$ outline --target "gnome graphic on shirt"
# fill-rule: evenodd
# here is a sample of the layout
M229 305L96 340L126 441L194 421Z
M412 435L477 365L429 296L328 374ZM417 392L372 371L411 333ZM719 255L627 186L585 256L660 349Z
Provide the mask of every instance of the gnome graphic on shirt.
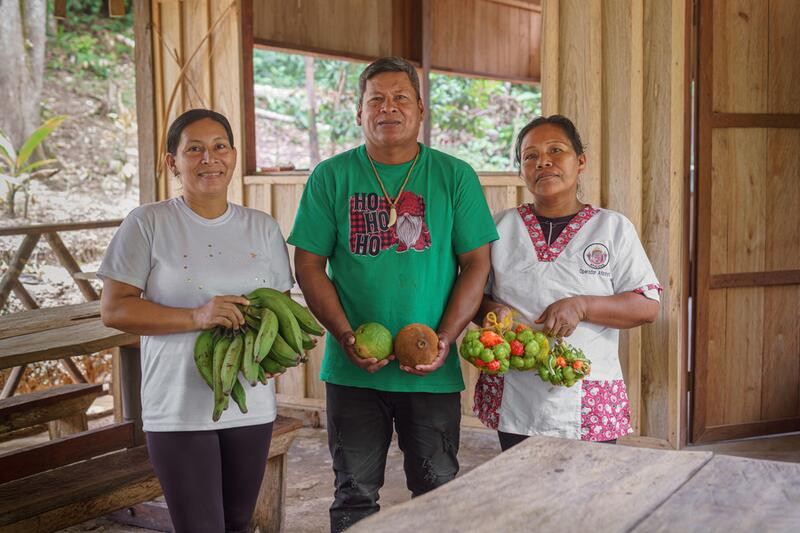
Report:
M425 203L423 198L411 192L405 191L396 204L397 220L394 227L398 243L396 251L400 253L409 250L421 251L430 247L431 243L430 234L425 221Z

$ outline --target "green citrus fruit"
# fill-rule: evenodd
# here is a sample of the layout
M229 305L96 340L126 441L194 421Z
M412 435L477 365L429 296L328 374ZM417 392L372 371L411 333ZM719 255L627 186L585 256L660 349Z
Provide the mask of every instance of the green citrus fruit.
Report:
M366 323L359 326L354 333L356 341L355 344L355 350L358 356L365 359L374 358L380 360L384 359L390 355L392 351L393 343L391 332L384 326L378 323Z

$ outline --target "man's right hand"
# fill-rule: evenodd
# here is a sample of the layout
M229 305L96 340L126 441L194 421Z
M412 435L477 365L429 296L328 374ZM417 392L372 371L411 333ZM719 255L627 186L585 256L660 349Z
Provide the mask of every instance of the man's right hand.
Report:
M353 331L347 331L339 337L338 341L344 352L353 364L370 373L374 373L387 365L391 361L396 358L393 354L382 360L374 358L369 358L365 359L358 356L355 350L355 337Z

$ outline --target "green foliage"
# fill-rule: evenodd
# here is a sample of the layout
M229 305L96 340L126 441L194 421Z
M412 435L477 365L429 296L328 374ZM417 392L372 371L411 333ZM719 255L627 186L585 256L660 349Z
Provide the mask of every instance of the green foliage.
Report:
M517 84L502 81L470 78L439 74L431 74L432 146L469 162L478 171L508 171L514 168L513 149L516 134L525 123L541 113L541 95L538 86Z
M466 160L477 170L490 171L508 171L513 169L513 148L516 132L528 121L541 113L540 92L538 86L515 84L501 81L431 74L431 104L427 107L432 117L432 146ZM364 65L340 60L315 59L314 70L316 100L317 126L321 145L330 147L332 152L353 147L361 142L361 129L356 125L355 112L358 96L358 78ZM303 56L255 49L253 61L255 85L269 87L268 95L257 98L257 107L294 119L289 132L296 144L305 144L305 133L308 129L308 105L305 84L305 66Z
M70 0L68 4L68 19L58 21L55 33L48 33L48 67L71 72L78 75L90 74L103 79L113 76L115 66L121 62L133 60L133 19L131 3L126 1L127 11L124 17L109 18L106 0ZM48 4L52 15L52 2Z
M23 191L26 198L26 209L24 215L27 219L27 199L29 194L28 189L30 182L34 179L50 177L59 170L52 165L58 162L54 159L43 160L29 163L30 158L34 151L44 140L51 133L68 117L59 115L48 120L28 137L23 143L19 150L15 150L11 141L4 132L0 130L0 183L5 191L6 196L5 203L6 214L13 218L15 214L15 196L18 191Z

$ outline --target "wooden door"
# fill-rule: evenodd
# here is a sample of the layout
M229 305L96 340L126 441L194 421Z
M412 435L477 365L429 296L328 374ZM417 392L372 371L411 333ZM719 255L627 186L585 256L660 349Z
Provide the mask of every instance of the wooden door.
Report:
M800 31L800 3L795 0L699 0L697 232L696 294L692 402L692 442L706 442L800 430Z

